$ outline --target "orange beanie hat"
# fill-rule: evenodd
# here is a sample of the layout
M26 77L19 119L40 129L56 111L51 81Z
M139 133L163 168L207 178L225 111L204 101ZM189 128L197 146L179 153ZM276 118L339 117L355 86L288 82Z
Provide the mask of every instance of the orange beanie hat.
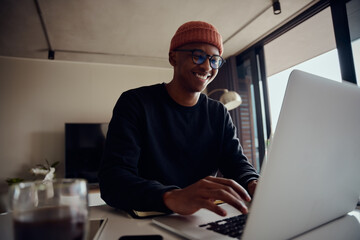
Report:
M213 45L218 48L220 55L222 55L223 49L222 37L215 27L208 23L200 21L190 21L180 26L173 37L171 41L170 47L170 51L174 50L183 45L191 43L205 43Z

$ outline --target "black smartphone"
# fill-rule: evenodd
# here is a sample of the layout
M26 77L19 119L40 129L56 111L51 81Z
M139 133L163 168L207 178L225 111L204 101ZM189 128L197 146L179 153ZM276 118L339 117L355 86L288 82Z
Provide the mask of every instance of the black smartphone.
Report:
M120 240L163 240L163 237L160 235L125 235L127 236L123 236L118 239Z

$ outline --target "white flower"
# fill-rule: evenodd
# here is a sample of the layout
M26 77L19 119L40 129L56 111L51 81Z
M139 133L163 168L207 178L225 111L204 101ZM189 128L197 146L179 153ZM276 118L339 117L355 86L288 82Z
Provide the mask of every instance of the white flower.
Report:
M47 175L49 171L50 170L39 168L32 168L31 171L33 174L38 175Z
M55 168L54 167L50 167L50 172L49 170L44 179L44 181L51 180L49 181L53 180L54 176Z

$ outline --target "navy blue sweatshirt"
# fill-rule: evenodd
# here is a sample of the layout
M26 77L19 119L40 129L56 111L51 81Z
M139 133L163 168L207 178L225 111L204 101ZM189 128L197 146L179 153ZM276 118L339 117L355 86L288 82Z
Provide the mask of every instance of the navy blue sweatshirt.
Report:
M220 102L210 99L202 93L195 107L185 107L178 104L168 94L164 83L151 86L143 87L127 91L122 94L114 107L112 119L109 126L103 158L99 173L101 196L107 204L115 208L126 210L151 211L169 212L163 202L162 195L167 191L188 186L205 177L214 174L218 169L225 177L233 179L246 188L248 182L258 178L258 174L243 154L242 148L236 135L236 129L227 110Z

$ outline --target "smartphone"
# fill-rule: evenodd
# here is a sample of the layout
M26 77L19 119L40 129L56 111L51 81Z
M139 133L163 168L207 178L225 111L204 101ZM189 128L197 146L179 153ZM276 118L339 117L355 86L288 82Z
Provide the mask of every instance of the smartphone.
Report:
M120 240L163 240L163 237L160 235L125 235L127 236L123 236L118 239Z

